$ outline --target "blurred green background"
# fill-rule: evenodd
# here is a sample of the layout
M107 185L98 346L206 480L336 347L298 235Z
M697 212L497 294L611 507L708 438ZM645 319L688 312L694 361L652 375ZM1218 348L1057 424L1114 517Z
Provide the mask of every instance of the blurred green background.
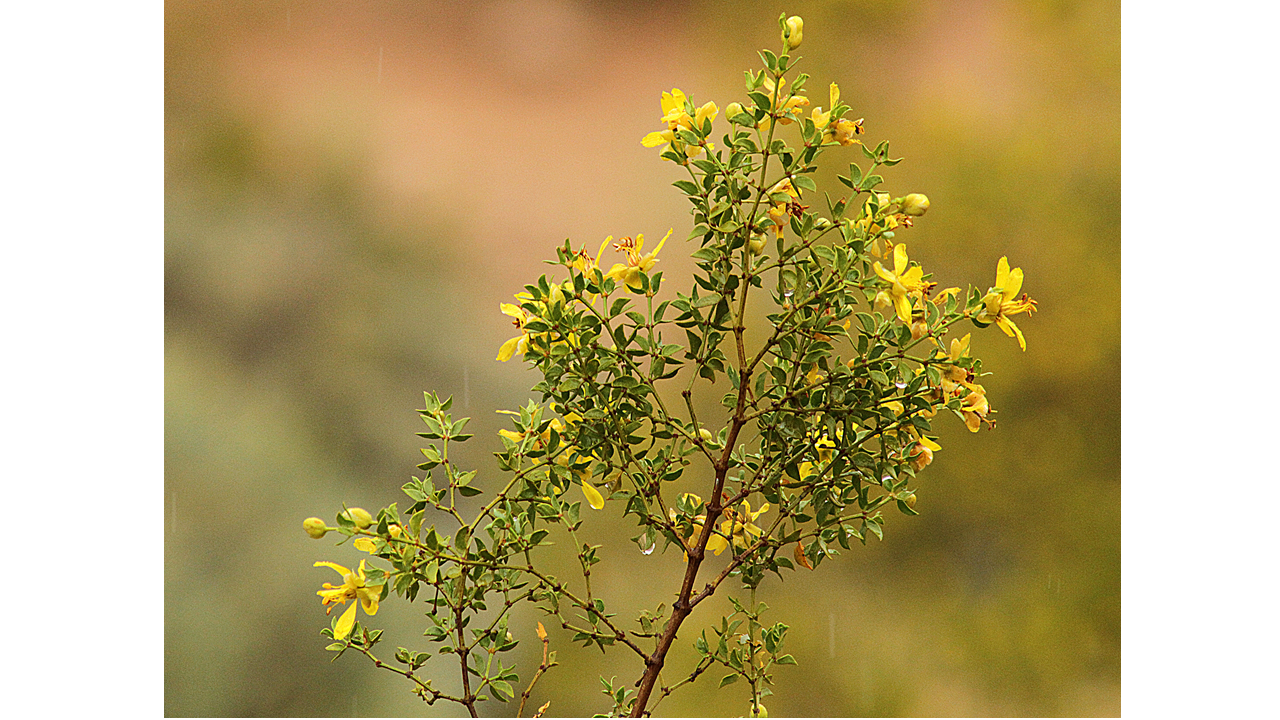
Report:
M912 255L947 285L990 285L1000 255L1022 268L1041 312L1023 320L1027 351L992 327L973 336L1000 427L974 435L946 417L939 423L944 447L920 483L919 519L891 515L886 538L804 573L766 582L760 595L791 628L787 644L800 666L778 669L773 716L1118 716L1120 709L1120 2L1054 0L671 3L607 2L166 2L165 485L165 713L172 716L318 716L458 714L455 707L423 705L396 677L349 655L331 664L319 631L327 622L314 591L332 574L312 561L353 562L355 551L306 538L300 520L314 514L330 519L343 503L375 509L397 500L420 455L418 409L424 389L455 396L455 414L475 417L459 462L493 478L500 409L522 405L536 377L522 365L492 360L513 329L497 307L537 275L565 237L594 251L603 236L685 234L691 225L676 169L638 141L658 125L660 92L679 86L698 102L743 100L742 70L758 67L757 49L778 46L776 18L783 11L805 17L804 64L817 106L834 79L873 144L886 138L904 162L886 173L886 190L928 193L933 209L906 235ZM631 656L578 650L553 628L563 664L546 675L532 699L554 715L586 715L608 709L595 676L639 677ZM653 581L679 564L677 553L644 558L627 542L628 524L594 524L594 541L608 543L596 586L623 613L672 599ZM743 715L747 709L741 684L716 691L716 675L663 701L658 715ZM424 620L418 607L391 599L377 617L391 645L417 646ZM696 612L681 635L668 677L691 667L693 639L727 603ZM535 665L534 614L515 618L520 668ZM669 242L659 267L671 282L688 275L687 252Z

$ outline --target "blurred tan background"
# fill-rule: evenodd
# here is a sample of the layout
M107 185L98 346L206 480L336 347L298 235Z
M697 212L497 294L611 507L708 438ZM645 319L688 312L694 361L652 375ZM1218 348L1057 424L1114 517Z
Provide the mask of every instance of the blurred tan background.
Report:
M350 655L331 663L318 630L327 623L314 592L331 572L310 567L317 558L352 563L356 552L306 538L300 521L311 514L331 518L342 502L375 510L397 499L418 458L422 391L455 396L455 414L475 417L459 462L493 478L500 409L522 405L536 377L523 366L491 360L513 329L497 307L540 273L565 237L594 251L605 235L688 233L686 201L668 184L682 175L638 140L658 125L660 92L679 86L698 102L743 100L742 70L758 67L757 49L778 49L776 18L783 11L805 18L804 64L817 106L834 79L874 144L886 138L904 162L886 172L886 190L928 193L933 209L904 239L941 284L989 286L1002 253L1023 269L1041 312L1023 321L1028 352L994 328L974 333L1000 427L971 436L958 421L940 421L943 448L920 484L919 519L891 515L885 542L855 549L811 572L766 581L760 595L791 628L787 644L800 666L778 669L772 716L1118 715L1120 710L1120 38L1118 1L1017 0L679 3L599 2L166 2L165 487L165 715L457 715L457 707L421 704L398 678ZM563 664L542 680L532 701L553 700L548 715L586 715L608 709L595 676L639 677L631 656L579 650L553 631ZM679 557L643 557L625 540L631 527L593 528L606 549L598 586L622 614L666 600L649 578L671 571ZM658 715L743 715L745 686L715 690L718 673L662 702ZM391 598L378 616L388 656L397 644L421 649L422 610ZM696 613L682 633L668 678L691 666L693 639L723 604ZM535 665L534 614L515 618L520 668ZM687 276L687 248L669 242L661 257L668 282ZM836 171L862 155L851 148L827 155ZM514 714L514 707L488 702L486 712ZM842 189L828 173L819 187Z

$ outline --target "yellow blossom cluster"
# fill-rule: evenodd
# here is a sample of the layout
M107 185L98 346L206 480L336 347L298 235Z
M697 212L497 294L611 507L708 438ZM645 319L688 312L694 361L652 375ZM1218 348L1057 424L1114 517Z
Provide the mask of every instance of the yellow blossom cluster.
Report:
M960 411L966 425L971 432L977 432L990 412L990 406L982 385L975 383L972 371L955 364L968 355L971 336L967 334L961 338L952 340L948 349L944 350L940 343L936 358L952 363L942 373L941 394L944 402L959 397L962 401Z
M859 231L871 240L866 247L868 252L878 257L884 257L894 246L893 242L884 235L893 231L900 227L908 228L913 225L912 217L922 215L927 211L929 204L928 198L922 194L913 193L894 201L888 193L875 193L874 197L867 198L857 218L847 221L851 229ZM896 211L889 210L896 206Z
M524 356L531 346L541 352L547 352L552 345L566 343L573 347L577 347L578 341L574 335L564 336L548 332L532 333L525 327L535 320L542 319L540 315L526 309L524 305L531 304L545 311L548 304L562 304L566 301L564 291L559 285L551 286L550 297L545 301L535 301L533 296L525 291L514 295L521 304L501 303L500 308L502 313L512 318L515 326L522 333L504 342L500 349L496 359L505 362L517 354Z
M807 97L794 94L784 99L783 88L786 83L785 78L779 79L776 84L772 79L766 78L763 81L763 88L770 101L771 109L771 115L777 119L777 123L781 125L788 125L800 119L801 109L811 104ZM757 129L767 129L770 117L766 117L757 124Z
M649 133L640 141L644 147L655 147L669 144L672 150L689 158L699 156L704 150L714 151L714 143L688 144L677 135L679 130L693 131L695 127L701 129L705 121L715 119L718 109L714 102L709 102L698 108L690 115L689 111L692 107L686 95L681 90L674 88L670 93L664 92L661 99L662 116L661 121L666 124L666 129Z
M824 112L821 107L815 108L811 114L811 118L815 126L823 131L823 144L836 143L842 146L851 146L862 142L855 137L865 132L861 124L865 121L861 118L855 121L832 116L839 105L840 93L838 85L832 82L829 89L830 109Z
M555 455L554 463L572 472L580 481L583 493L591 507L597 510L604 508L605 499L601 492L590 482L593 464L600 461L596 457L582 453L575 445L568 445ZM570 427L580 421L581 417L574 412L564 413L563 419L553 418L546 429L534 439L534 447L544 449L550 446L552 431L562 436ZM531 433L503 429L499 431L499 435L510 440L518 445ZM504 414L517 414L510 411L498 411Z
M711 536L705 549L719 555L730 546L730 540L737 549L744 549L762 535L763 530L753 522L770 509L769 503L765 502L758 510L752 511L750 503L745 500L741 503L741 510L725 507L724 512L725 519ZM702 513L693 518L691 532L685 539L686 552L701 534L706 522L706 514ZM691 507L700 508L704 506L703 498L693 493L685 493L682 497ZM679 514L675 508L670 508L669 517L673 524L679 520Z

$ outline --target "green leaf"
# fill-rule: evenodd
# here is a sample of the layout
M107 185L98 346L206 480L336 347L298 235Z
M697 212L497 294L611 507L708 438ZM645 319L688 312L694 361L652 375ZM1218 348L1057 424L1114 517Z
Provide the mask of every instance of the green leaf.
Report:
M723 677L718 687L722 688L728 685L730 685L738 681L740 676L736 674L730 674Z
M720 301L722 296L717 293L713 293L694 300L692 306L696 308L701 308L713 305Z
M514 690L510 684L504 681L498 680L490 681L490 685L493 689L498 700L504 702L514 697Z

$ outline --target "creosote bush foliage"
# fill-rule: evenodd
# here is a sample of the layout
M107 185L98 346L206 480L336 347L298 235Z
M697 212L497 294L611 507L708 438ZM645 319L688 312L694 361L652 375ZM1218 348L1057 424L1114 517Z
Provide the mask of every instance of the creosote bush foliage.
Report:
M354 651L398 676L426 703L457 702L474 716L483 701L511 703L516 715L545 713L553 700L535 699L537 681L557 664L543 623L531 628L541 645L541 664L519 670L504 660L525 629L509 627L512 608L527 602L585 646L635 655L635 680L604 679L603 715L650 715L665 697L714 669L720 686L741 683L751 717L764 717L776 666L797 663L784 649L788 625L766 620L755 590L771 574L814 571L839 551L883 535L887 510L915 516L917 480L939 450L931 425L952 415L974 432L995 423L965 326L996 326L1025 349L1025 338L1011 317L1036 308L1021 290L1023 274L1000 257L990 289L943 288L909 256L902 236L930 207L926 195L882 193L880 169L895 166L887 141L865 146L863 119L850 119L836 83L829 84L827 108L810 108L807 74L793 74L804 27L800 17L781 18L782 54L762 51L763 70L745 72L746 98L721 109L712 101L698 106L678 88L662 95L660 126L640 141L684 171L674 185L692 203L693 227L687 240L697 269L670 301L657 299L664 277L654 269L673 232L647 249L645 236L606 238L595 255L568 242L556 250L557 275L538 278L501 308L519 331L498 350L501 362L520 356L542 374L530 403L509 414L512 428L501 430L495 481L452 463L451 447L472 437L451 413L451 400L425 394L422 475L403 485L407 507L343 508L333 526L312 517L303 526L314 539L336 531L361 555L355 570L324 560L340 579L318 591L327 612L348 605L324 630L336 655ZM670 600L631 619L620 618L590 583L601 547L587 541L586 525L634 523L634 563L656 553L678 553L681 571L670 576ZM390 595L426 607L425 648L382 650L383 633L370 622ZM828 151L852 160L836 194L820 193L812 176ZM694 667L666 668L668 652L688 621L699 660ZM730 615L711 621L694 613L711 595L739 587ZM546 572L546 559L557 552L574 554L582 576L564 580ZM454 656L458 675L448 679L424 677L421 669L432 655ZM748 334L745 323L750 303L767 306L767 330ZM718 393L722 412L700 418L694 396ZM610 248L621 261L603 269ZM712 143L718 118L724 134Z

